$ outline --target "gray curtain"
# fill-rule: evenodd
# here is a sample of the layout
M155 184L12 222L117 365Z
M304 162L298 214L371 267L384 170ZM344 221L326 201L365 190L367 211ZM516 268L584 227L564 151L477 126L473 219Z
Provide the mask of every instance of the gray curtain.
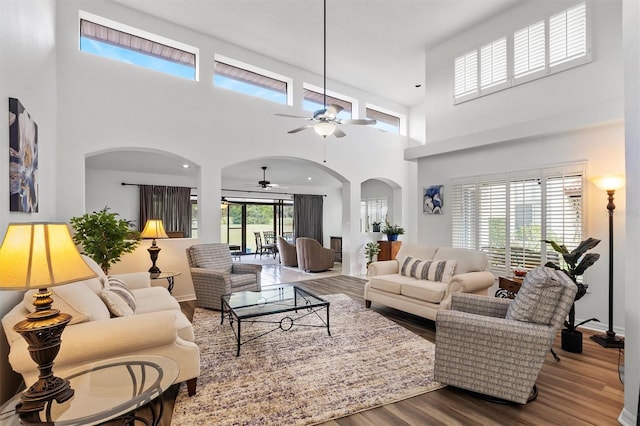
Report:
M313 238L323 244L323 195L294 194L294 233L295 237L306 237Z
M140 201L140 209L138 226L140 231L143 229L148 219L162 219L166 232L182 232L185 238L191 238L191 203L190 198L191 188L187 187L156 186L154 185L139 185Z

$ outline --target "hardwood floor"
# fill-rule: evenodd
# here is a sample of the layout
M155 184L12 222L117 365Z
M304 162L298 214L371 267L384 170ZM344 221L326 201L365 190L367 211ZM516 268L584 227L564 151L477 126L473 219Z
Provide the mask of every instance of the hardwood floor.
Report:
M602 348L587 337L593 333L584 329L584 349L582 354L565 353L560 347L559 338L553 347L562 360L558 362L548 355L537 382L539 395L536 400L524 406L503 405L486 401L464 391L450 387L325 423L326 426L371 425L540 425L616 425L618 417L623 407L623 386L618 377L619 350ZM374 304L373 309L431 342L435 340L435 324L427 320ZM350 279L341 284L328 279L324 285L313 281L301 282L301 286L321 294L343 293L363 303L363 280ZM164 413L162 425L170 425L170 419L177 390L175 386L164 394ZM183 310L191 319L195 308L195 302L180 303Z

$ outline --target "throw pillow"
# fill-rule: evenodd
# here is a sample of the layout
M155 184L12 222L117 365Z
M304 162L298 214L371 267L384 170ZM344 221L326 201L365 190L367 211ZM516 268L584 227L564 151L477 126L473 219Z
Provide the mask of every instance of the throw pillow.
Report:
M124 282L114 277L108 276L104 284L104 288L101 293L102 298L112 315L116 317L131 316L135 314L136 306L136 301L132 292Z
M411 256L407 256L401 265L400 272L401 275L413 277L417 279L433 281L447 283L453 275L456 264L456 260L442 260L438 261L428 260L422 260Z
M538 266L527 273L522 285L515 298L507 310L506 319L509 319L546 325L551 325L554 313L564 290L563 286L556 275L554 270L543 266Z
M453 275L456 264L456 260L443 260L437 261L420 261L414 268L411 275L418 279L439 282L448 283Z

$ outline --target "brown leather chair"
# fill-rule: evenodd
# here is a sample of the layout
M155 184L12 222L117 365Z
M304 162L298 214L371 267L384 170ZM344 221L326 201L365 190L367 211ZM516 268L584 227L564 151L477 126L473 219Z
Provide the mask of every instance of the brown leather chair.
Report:
M298 237L296 240L296 248L299 268L305 271L312 272L318 272L328 270L334 266L335 253L333 249L324 248L317 240L305 237Z
M277 245L278 251L280 255L280 260L283 266L291 266L293 267L298 266L297 253L296 246L287 242L283 237L279 236L277 238Z

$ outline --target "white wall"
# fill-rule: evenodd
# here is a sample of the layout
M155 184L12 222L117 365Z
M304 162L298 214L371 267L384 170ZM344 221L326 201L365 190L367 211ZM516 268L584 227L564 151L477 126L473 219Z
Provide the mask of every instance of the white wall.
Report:
M405 185L407 176L402 150L407 144L406 138L386 134L364 126L345 127L346 139L326 139L327 162L323 163L323 148L321 139L312 131L289 135L285 133L297 123L272 115L276 112L304 114L300 106L288 107L212 87L212 53L218 53L294 78L294 99L301 99L302 81L319 82L318 76L194 32L137 13L109 2L70 0L58 3L58 30L57 35L60 136L58 177L60 190L57 199L58 215L69 218L85 211L85 182L84 159L85 154L113 148L130 148L157 149L176 154L200 166L201 174L198 186L200 215L208 220L200 221L199 238L212 241L219 240L221 171L224 167L253 158L283 155L304 159L328 168L343 179L352 182L362 182L374 174ZM92 13L183 42L200 48L202 67L200 82L194 82L83 53L78 50L78 12L80 8ZM360 98L361 103L368 102L404 113L406 109L352 88L329 82L331 89ZM348 274L352 266L347 252L345 270ZM343 239L356 238L349 232L342 232Z
M3 239L7 226L11 222L46 221L55 220L56 178L56 83L55 16L55 2L51 0L3 0L0 4L0 93L1 117L8 117L8 97L18 98L38 125L39 168L37 177L39 189L39 212L30 214L26 213L10 213L8 205L9 172L8 167L8 132L4 126L0 134L0 146L5 147L0 162L0 214L0 235ZM8 347L4 334L0 332L0 403L5 401L15 393L19 382L19 376L12 371L7 361ZM18 292L1 292L0 297L0 317L7 313L23 296Z
M640 367L640 312L637 305L640 300L640 289L637 278L640 274L640 264L639 260L640 246L640 91L640 3L636 0L625 0L623 6L623 17L625 64L625 134L626 156L626 190L627 206L625 239L627 258L626 266L625 330L625 401L624 409L619 419L621 423L629 426L636 424L639 407Z
M122 182L137 184L154 185L163 185L187 187L195 187L199 181L195 178L173 175L164 175L95 169L86 169L86 213L98 211L108 206L111 212L118 213L120 218L132 221L137 224L139 212L139 188L135 186L122 186Z

